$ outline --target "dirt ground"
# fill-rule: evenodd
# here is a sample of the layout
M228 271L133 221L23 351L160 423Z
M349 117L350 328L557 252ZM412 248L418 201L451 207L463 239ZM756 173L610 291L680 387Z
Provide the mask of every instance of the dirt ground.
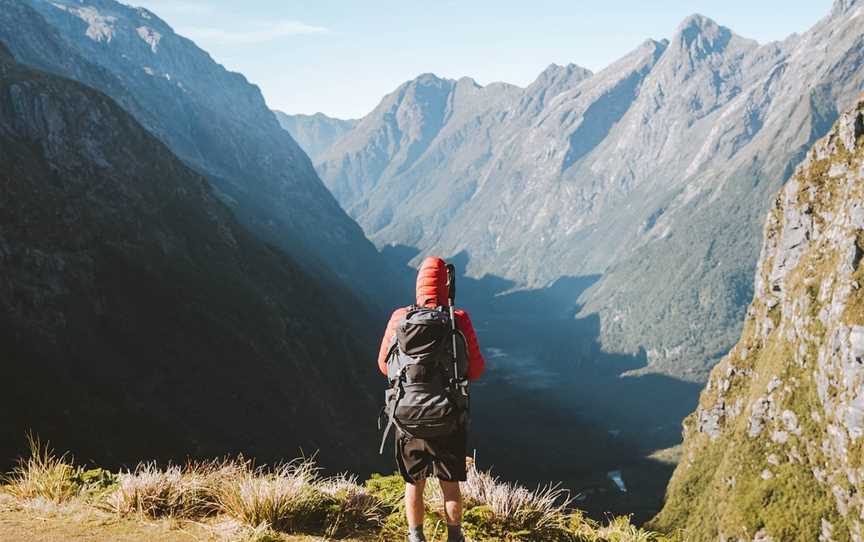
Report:
M206 523L171 520L124 519L112 514L72 505L60 508L46 503L35 503L24 508L19 505L0 499L0 541L5 542L204 542L227 542L250 539L237 532L236 526L225 520L213 520ZM313 542L327 540L319 537L282 535L281 540L285 542ZM360 540L345 540L342 542L365 542Z

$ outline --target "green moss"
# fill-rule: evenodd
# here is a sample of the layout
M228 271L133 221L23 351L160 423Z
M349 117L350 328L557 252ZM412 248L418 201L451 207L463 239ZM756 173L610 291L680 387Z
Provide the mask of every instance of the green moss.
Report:
M748 538L763 529L775 540L817 540L823 517L832 522L836 540L846 540L848 535L834 508L833 499L812 475L811 464L825 462L818 447L812 452L803 442L821 442L823 429L810 419L810 412L819 405L810 371L793 364L793 346L774 336L762 350L751 352L749 356L759 372L747 386L740 380L726 396L727 404L732 402L728 395L737 395L750 404L764 394L769 380L777 375L785 384L773 393L778 411L790 410L796 414L802 431L801 437L791 436L787 445L774 444L767 436L770 426L758 437L752 438L747 435L749 419L746 413L729 422L733 424L716 440L711 441L704 435L693 435L685 445L684 459L672 478L665 507L648 527L668 532L683 528L682 539L691 542L715 541L722 535ZM793 445L805 456L805 464L787 462L786 451ZM780 466L768 465L765 457L774 452L783 462ZM764 481L761 474L767 468L774 476ZM715 398L703 398L702 405ZM695 458L688 463L687 456ZM810 295L819 293L811 290Z
M775 329L779 326L782 319L782 311L779 304L777 304L768 311L767 316L773 323L773 328Z
M365 482L365 486L368 491L388 506L393 507L397 507L401 505L405 489L405 481L398 475L383 475L375 473Z
M716 489L717 472L723 456L723 446L708 445L695 450L696 459L692 462L688 461L686 450L682 462L676 470L670 483L666 502L660 514L647 525L648 528L662 532L671 532L681 527L687 535L686 539L695 541L700 539L692 538L690 532L705 532L706 539L716 536L716 526L716 509L707 501Z

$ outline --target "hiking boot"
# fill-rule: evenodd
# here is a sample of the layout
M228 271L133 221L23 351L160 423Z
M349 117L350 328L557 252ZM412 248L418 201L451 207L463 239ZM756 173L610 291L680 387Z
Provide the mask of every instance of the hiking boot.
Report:
M423 532L423 527L409 529L408 538L408 542L427 542L427 541Z

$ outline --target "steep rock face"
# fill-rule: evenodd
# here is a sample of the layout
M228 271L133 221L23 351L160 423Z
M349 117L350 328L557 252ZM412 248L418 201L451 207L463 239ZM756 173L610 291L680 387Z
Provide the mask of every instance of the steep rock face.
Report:
M145 118L148 114L126 90L120 81L106 70L91 62L66 46L60 36L36 11L20 0L4 0L0 5L0 30L7 46L15 57L29 57L32 66L47 71L66 74L67 76L94 88L102 88L110 90L109 94L128 111L135 111L136 117ZM7 39L14 34L16 39Z
M545 285L561 276L603 274L601 280L582 297L583 315L600 314L604 348L615 351L648 350L650 369L698 380L733 344L752 288L759 224L771 198L815 140L825 134L841 110L849 107L864 85L861 6L847 1L806 33L761 46L698 14L684 20L670 40L649 41L598 74L579 73L564 82L545 73L527 89L512 91L499 101L485 100L458 130L441 133L414 162L390 169L377 153L375 174L346 166L373 160L356 138L370 142L375 116L368 117L327 152L317 166L327 186L357 180L351 192L334 192L377 245L406 244L446 254L468 253L470 274L495 273L529 286Z
M307 154L313 162L317 161L322 153L334 145L340 138L357 124L358 120L354 119L345 120L329 117L321 113L310 115L299 114L295 115L289 115L280 111L273 111L282 128L288 131L294 139Z
M462 161L451 154L467 141L462 131L476 126L484 111L491 110L519 90L511 85L495 84L482 87L468 77L457 81L439 78L431 74L425 74L402 86L384 98L378 107L323 155L318 167L324 181L343 206L373 235L392 224L396 227L404 223L406 228L429 228L426 224L406 224L413 203L432 188L442 188L444 193L437 197L434 208L444 214L451 214L445 206L446 192L461 191L461 187L451 188L424 175L439 166L446 169L449 160ZM489 141L488 137L481 140L471 139L472 150ZM408 239L392 236L386 240L407 243ZM429 217L436 225L442 218ZM399 182L388 182L394 178L405 179ZM421 162L429 162L429 166L417 166ZM456 185L460 179L452 179Z
M678 374L701 373L727 351L738 335L745 305L752 295L752 274L758 254L759 223L776 192L815 141L826 133L841 110L849 109L864 86L864 53L859 6L824 19L806 33L753 49L737 62L741 77L728 87L729 101L693 126L702 128L679 140L686 161L679 161L676 169L654 168L652 175L672 185L642 224L629 254L611 266L584 309L601 313L605 343L629 350L645 344L653 368Z
M162 460L243 452L270 461L305 450L321 450L339 465L361 469L372 464L368 413L375 411L368 360L374 355L367 339L371 334L330 301L324 286L290 258L251 235L213 193L206 179L188 167L108 97L79 83L21 66L0 46L0 277L0 362L5 386L0 401L0 471L8 467L26 430L30 429L87 459L115 466L148 457ZM370 454L349 452L348 443L369 442Z
M816 144L775 200L764 227L764 238L755 281L755 292L739 342L713 371L696 412L685 421L684 455L670 483L666 504L654 524L665 529L683 529L684 541L864 540L864 323L864 97L852 111L842 115L830 133Z
M137 120L173 150L183 160L207 176L221 198L256 235L296 256L307 268L328 278L337 275L345 283L360 281L370 285L370 290L385 291L390 280L373 246L365 238L361 229L345 214L318 178L310 161L266 106L259 89L239 74L227 71L194 43L176 34L167 24L147 9L130 7L110 0L2 0L2 9L22 16L3 16L0 39L6 41L19 61L71 78L75 78L108 94L135 116ZM82 77L81 59L105 74ZM55 61L52 51L66 51L67 55Z

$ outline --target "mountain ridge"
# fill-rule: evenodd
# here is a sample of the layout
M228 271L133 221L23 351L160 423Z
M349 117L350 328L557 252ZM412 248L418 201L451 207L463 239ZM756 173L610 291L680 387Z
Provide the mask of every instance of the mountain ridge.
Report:
M700 381L734 341L749 294L752 268L758 255L753 236L772 192L789 176L806 151L862 89L860 21L848 10L839 16L827 17L802 34L760 45L699 14L684 19L670 40L649 40L602 71L569 81L542 100L531 99L545 90L542 76L525 90L514 90L461 115L464 120L438 132L412 162L391 151L391 131L381 129L381 115L371 114L322 156L316 166L324 182L377 246L404 245L445 254L468 253L470 276L500 275L528 288L544 286L561 276L604 274L600 281L576 301L583 315L600 314L604 347L612 351L649 351L649 369ZM710 247L710 227L725 232L722 243ZM681 283L670 284L660 277L679 272ZM392 93L379 106L392 102Z

